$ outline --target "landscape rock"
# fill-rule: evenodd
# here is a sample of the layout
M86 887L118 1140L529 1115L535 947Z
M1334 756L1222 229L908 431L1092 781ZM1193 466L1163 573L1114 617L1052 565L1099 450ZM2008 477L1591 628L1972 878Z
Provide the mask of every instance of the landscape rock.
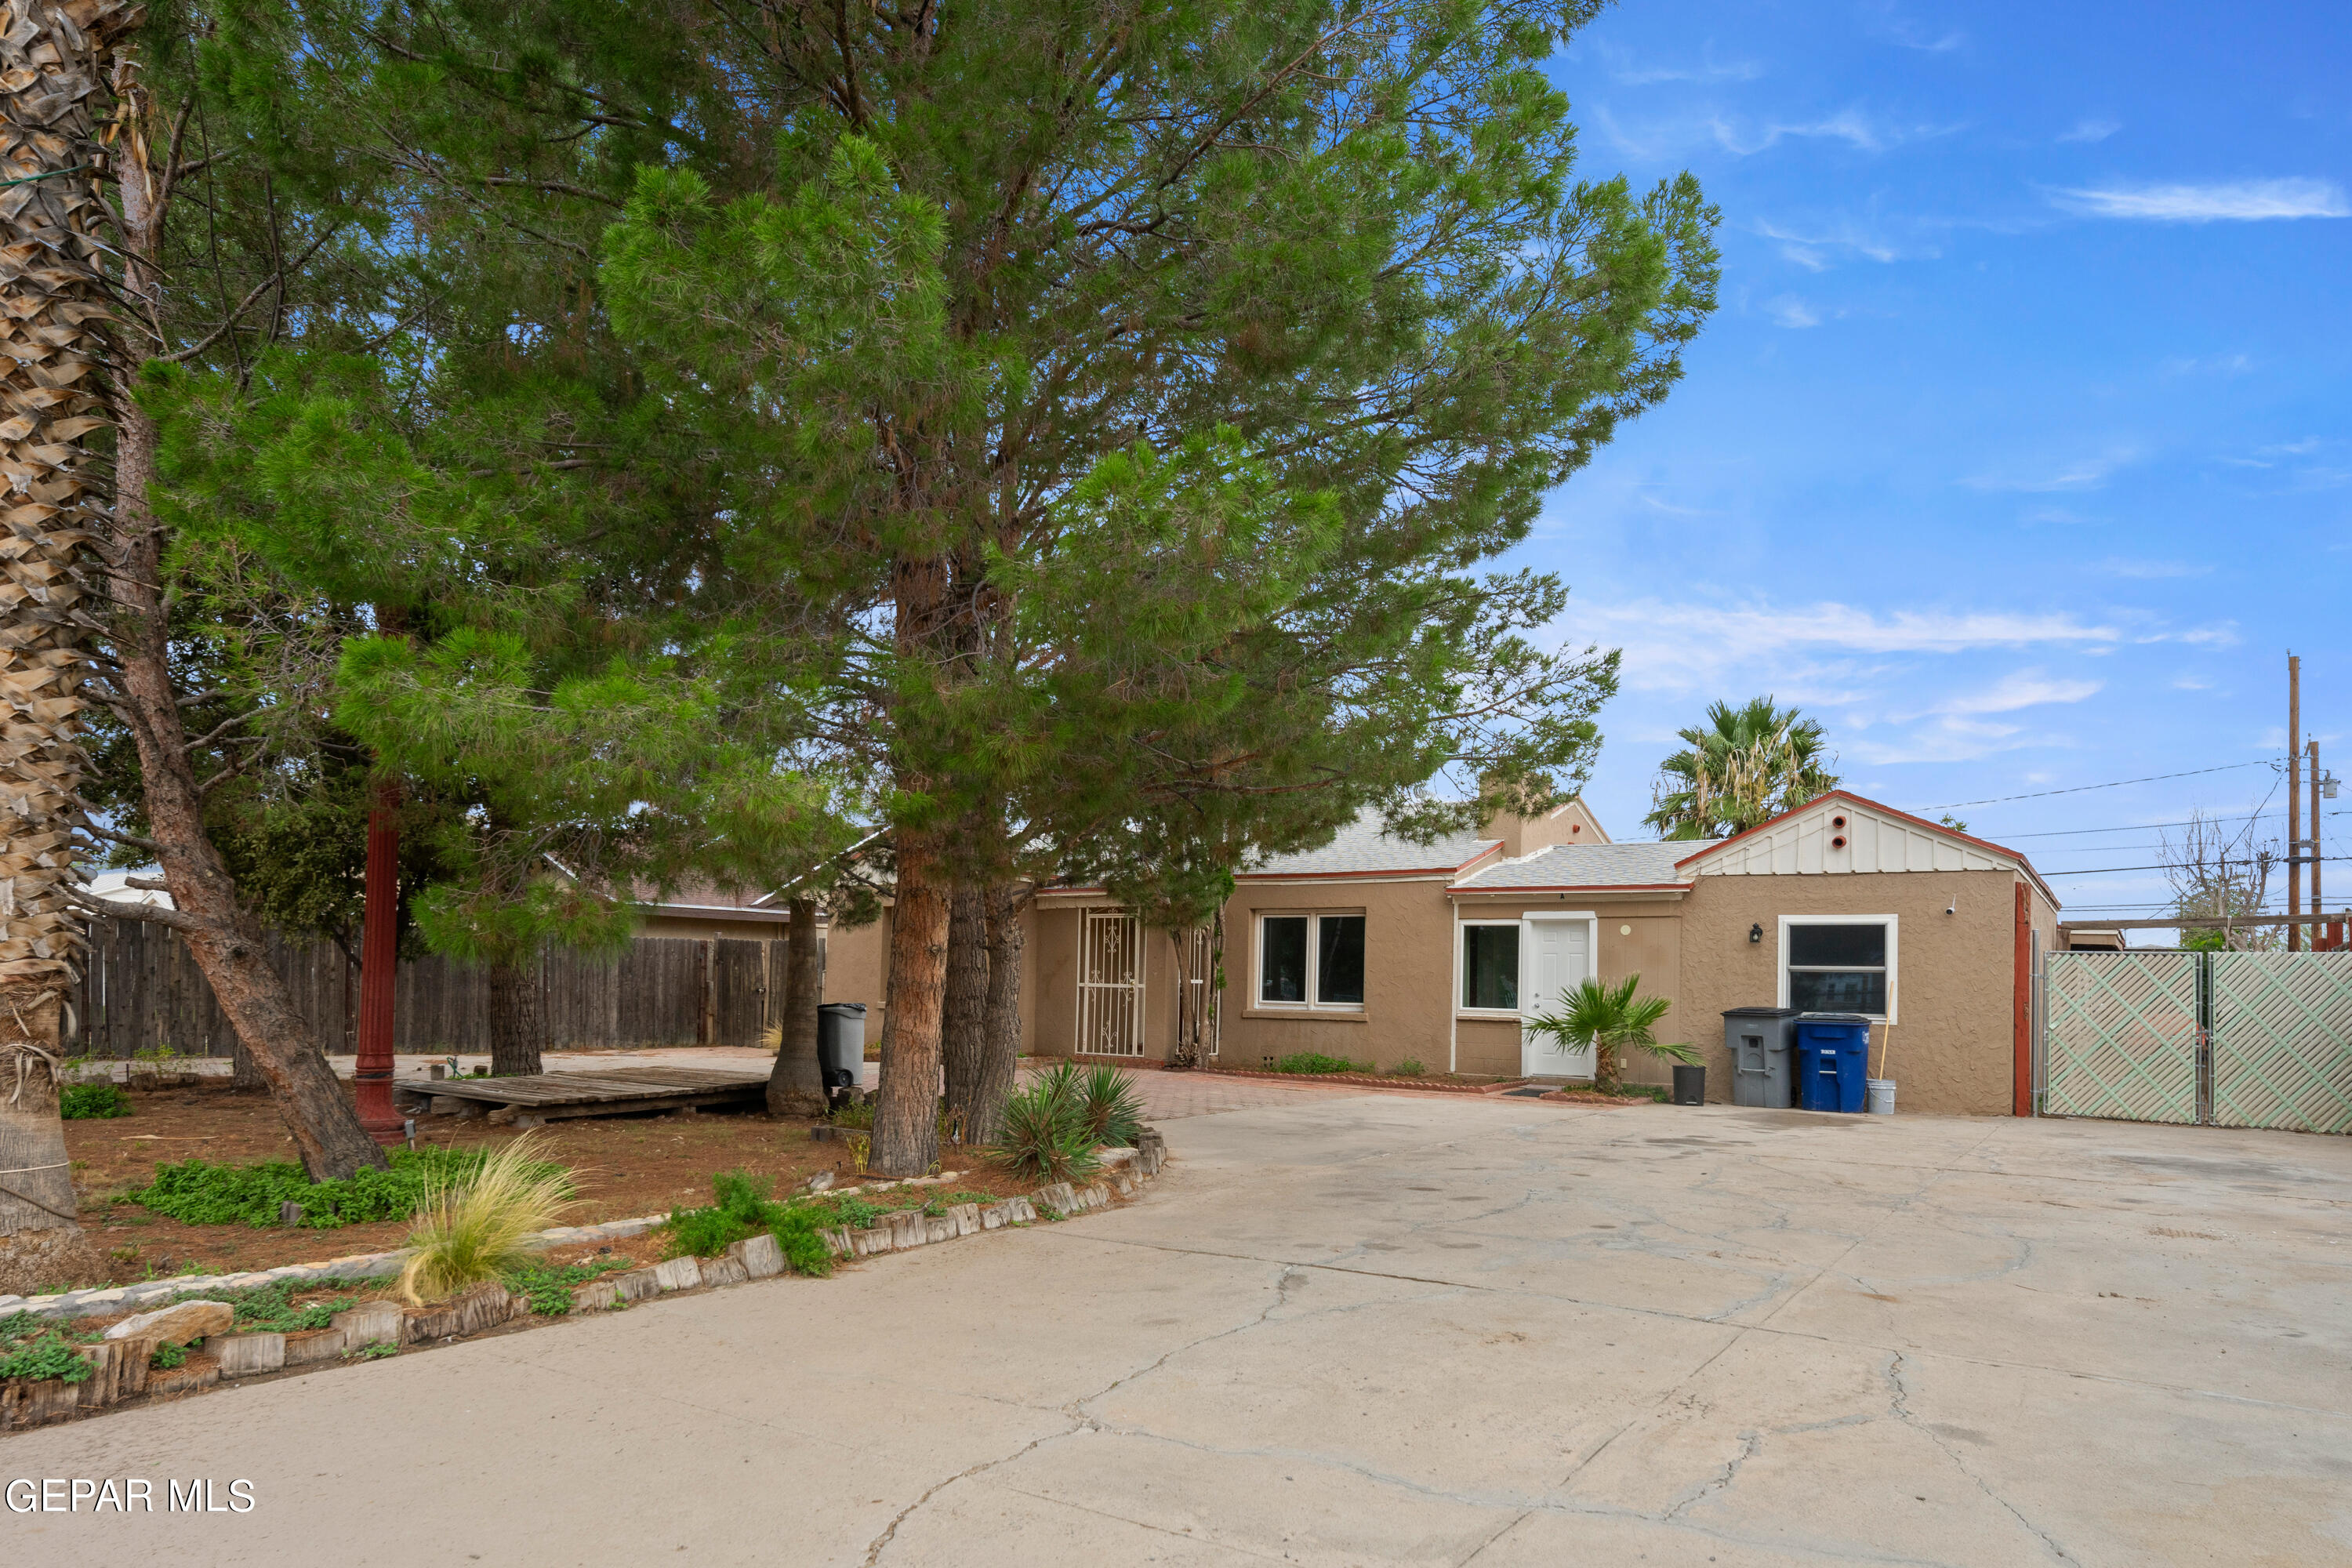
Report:
M349 1346L345 1331L331 1327L327 1329L286 1335L284 1344L283 1366L290 1368L338 1360Z
M828 1171L817 1173L802 1184L802 1190L810 1193L820 1193L827 1191L833 1186L835 1180L835 1173Z
M919 1210L898 1210L887 1215L886 1222L893 1248L903 1248L926 1245L930 1238L925 1217Z
M1027 1199L1037 1208L1049 1208L1059 1214L1066 1215L1079 1212L1079 1200L1068 1183L1056 1183L1039 1189Z
M222 1376L237 1376L280 1371L285 1363L286 1336L279 1332L255 1332L221 1336L208 1342L208 1350L217 1360Z
M968 1203L952 1205L949 1211L949 1216L955 1226L955 1235L967 1236L978 1233L983 1228L978 1204Z
M743 1262L733 1257L701 1260L700 1281L705 1286L716 1288L747 1282L750 1275Z
M982 1207L979 1211L980 1223L985 1231L1003 1227L1011 1222L1009 1202L1001 1202Z
M574 1314L608 1310L619 1304L620 1296L617 1285L609 1278L588 1281L572 1287L570 1308Z
M220 1376L219 1366L215 1359L208 1355L190 1356L178 1369L150 1369L144 1391L151 1397L163 1397L194 1392L217 1384Z
M690 1255L664 1261L653 1268L659 1289L666 1291L673 1291L695 1289L702 1283L699 1260Z
M377 1342L401 1343L406 1317L399 1303L389 1300L364 1301L334 1315L330 1321L344 1334L346 1350L358 1350Z
M503 1283L495 1280L480 1283L441 1305L406 1311L402 1342L420 1343L446 1338L469 1335L507 1321L511 1314L510 1298Z
M1096 1151L1099 1164L1107 1170L1112 1170L1133 1162L1139 1157L1139 1152L1136 1148L1104 1146Z
M1029 1224L1035 1223L1039 1216L1033 1202L1029 1197L1015 1197L1005 1201L1010 1223Z
M849 1231L852 1255L858 1257L868 1257L891 1250L890 1232L883 1226Z
M127 1318L106 1330L106 1340L144 1339L159 1343L167 1342L185 1345L211 1335L228 1333L234 1323L234 1310L228 1304L208 1300L191 1300L168 1308Z
M728 1258L743 1268L746 1279L766 1279L781 1274L784 1268L784 1261L781 1247L772 1234L763 1233L734 1243L728 1250Z
M927 1242L935 1243L955 1239L962 1233L958 1223L951 1215L943 1215L936 1216L925 1216L925 1238Z
M662 1288L656 1268L649 1267L628 1271L612 1279L621 1302L633 1302L646 1300L657 1295Z

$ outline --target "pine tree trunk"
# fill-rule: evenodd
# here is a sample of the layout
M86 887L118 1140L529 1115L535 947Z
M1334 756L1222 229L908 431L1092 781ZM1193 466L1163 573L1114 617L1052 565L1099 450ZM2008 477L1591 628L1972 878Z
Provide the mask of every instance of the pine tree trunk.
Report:
M487 967L486 983L490 1044L490 1070L494 1077L534 1075L543 1071L542 1050L544 1035L536 952L520 963L495 963Z
M266 941L258 921L236 899L233 879L204 830L202 792L189 757L171 670L167 617L154 586L163 577L161 529L144 503L155 473L156 432L152 423L126 398L121 423L111 589L117 605L115 651L121 666L117 684L137 748L152 833L180 929L292 1134L299 1159L313 1181L347 1178L361 1169L386 1169L388 1158L361 1124L349 1090L339 1081L281 978L268 962Z
M990 975L985 889L960 885L949 894L950 919L942 1014L942 1047L947 1108L962 1141L971 1142L985 1053L986 1007Z
M87 824L77 793L87 759L80 744L90 616L79 554L105 521L80 440L109 421L92 413L106 342L89 324L107 319L110 292L96 233L107 218L89 171L101 157L91 114L108 46L137 18L111 0L67 8L45 0L16 0L0 39L0 469L7 476L0 504L0 1292L95 1279L99 1261L79 1225L58 1101L64 1003L79 980L84 933L69 896L78 885L76 831Z
M903 830L898 836L890 960L891 982L877 1103L870 1145L869 1170L882 1178L927 1174L938 1159L937 1107L940 1089L942 1015L950 917L947 888L941 881L938 840L931 834Z
M986 891L988 962L984 1037L980 1074L966 1132L967 1142L991 1146L1001 1138L1004 1106L1013 1090L1021 1041L1020 993L1025 942L1021 916L1026 898L1020 885L1008 883L992 886Z
M765 1096L770 1114L790 1117L815 1117L824 1114L828 1103L818 1051L820 1024L821 978L816 902L811 899L790 900L782 994L777 1020L779 1048Z

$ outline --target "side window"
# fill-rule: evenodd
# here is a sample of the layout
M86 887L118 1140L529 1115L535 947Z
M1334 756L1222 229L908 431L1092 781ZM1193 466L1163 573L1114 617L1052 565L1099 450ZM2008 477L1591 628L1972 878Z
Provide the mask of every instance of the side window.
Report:
M1299 1004L1307 999L1307 939L1308 918L1265 916L1261 921L1259 1000L1265 1003Z
M1466 924L1462 928L1464 949L1462 958L1463 991L1461 1005L1469 1009L1516 1010L1518 1006L1519 927L1514 922L1506 924Z
M1316 1000L1319 1005L1362 1006L1365 995L1365 918L1360 915L1341 916L1326 915L1316 917L1318 930Z

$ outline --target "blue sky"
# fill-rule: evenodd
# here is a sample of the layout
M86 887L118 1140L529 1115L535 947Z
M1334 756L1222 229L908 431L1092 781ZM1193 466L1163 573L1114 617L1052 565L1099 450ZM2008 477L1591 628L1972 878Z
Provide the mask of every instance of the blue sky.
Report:
M2305 727L2352 778L2352 637L2344 616L2352 498L2352 9L2314 5L1884 4L1872 0L1621 0L1553 62L1580 129L1583 173L1649 182L1688 167L1723 211L1724 304L1689 356L1684 384L1553 497L1522 559L1560 572L1574 590L1562 637L1624 648L1624 690L1603 714L1608 742L1588 795L1617 837L1638 837L1656 763L1710 700L1771 693L1822 719L1850 788L1911 810L2211 767L2201 776L1959 808L1974 832L2025 848L2045 871L2153 862L2166 822L2284 805L2265 761L2284 755L2286 651L2303 654ZM2051 878L2074 914L2162 901L2160 872ZM2329 820L2334 852L2352 852L2351 817ZM2350 860L2333 868L2336 903L2352 889Z

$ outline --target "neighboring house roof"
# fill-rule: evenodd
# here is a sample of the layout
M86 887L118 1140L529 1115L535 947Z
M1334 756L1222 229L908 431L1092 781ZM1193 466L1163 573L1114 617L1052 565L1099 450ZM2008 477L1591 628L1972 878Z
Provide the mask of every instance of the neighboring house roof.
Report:
M152 880L161 879L160 868L148 867L131 870L113 870L98 872L88 879L86 890L89 896L120 903L149 905L168 910L175 907L170 893L160 889L129 888L124 884L132 877Z
M1685 852L1676 868L1678 875L1796 875L1918 871L1996 870L2021 873L2032 881L2055 908L2060 902L2023 854L1843 790L1833 790L1800 807L1725 840ZM1841 814L1848 819L1842 829L1831 820Z
M1677 861L1694 847L1689 841L1563 845L1546 847L1519 858L1485 866L1454 882L1454 890L1481 890L1508 889L1687 888L1690 876L1677 869Z
M1287 878L1453 874L1497 848L1500 841L1471 833L1449 836L1424 846L1385 835L1378 813L1368 811L1339 831L1330 843L1313 850L1275 857L1263 865L1240 873L1239 880Z

